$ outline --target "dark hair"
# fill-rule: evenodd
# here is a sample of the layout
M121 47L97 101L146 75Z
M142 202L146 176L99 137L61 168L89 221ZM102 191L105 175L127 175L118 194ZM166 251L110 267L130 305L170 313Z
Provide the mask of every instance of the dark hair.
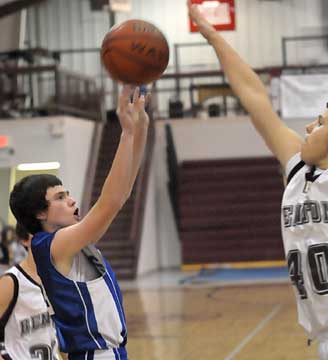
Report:
M16 234L17 238L18 243L19 242L23 240L28 240L30 235L28 231L19 223L17 222L15 229ZM22 243L22 245L27 252L28 250L28 248L24 245Z
M34 235L36 233L43 230L41 223L36 217L40 212L47 210L48 206L48 202L45 198L46 194L48 188L60 185L63 183L56 176L48 174L39 174L37 175L31 175L25 177L16 183L10 195L10 208L16 219L28 232Z
M19 223L17 223L15 229L16 234L18 238L18 240L28 240L30 235L28 231L26 230L24 226Z

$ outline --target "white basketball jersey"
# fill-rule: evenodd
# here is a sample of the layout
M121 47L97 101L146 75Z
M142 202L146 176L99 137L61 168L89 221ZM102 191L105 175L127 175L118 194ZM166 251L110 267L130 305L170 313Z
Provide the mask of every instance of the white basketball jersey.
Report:
M3 335L4 346L11 359L16 360L29 360L33 359L48 360L58 360L58 350L56 336L56 332L51 318L47 310L47 306L43 297L40 286L18 265L7 271L5 276L10 276L14 279L15 288L13 300L9 307L9 312L7 311L1 319L1 332Z
M282 204L282 232L285 251L291 280L294 286L297 303L299 323L304 327L309 334L310 338L321 337L328 333L328 170L321 170L307 165L301 161L300 154L296 154L287 164L286 173L289 181L284 194Z

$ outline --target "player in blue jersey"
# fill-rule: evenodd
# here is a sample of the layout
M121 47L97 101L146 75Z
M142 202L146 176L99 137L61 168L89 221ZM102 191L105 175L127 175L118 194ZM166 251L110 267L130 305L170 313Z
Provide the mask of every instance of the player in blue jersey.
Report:
M187 4L192 20L197 24L201 33L214 49L232 88L249 114L254 126L269 148L285 169L287 184L282 201L281 212L281 224L284 247L290 275L296 298L299 322L306 331L310 339L318 340L318 351L320 360L328 360L328 182L328 108L324 109L306 128L307 135L305 139L288 127L275 112L263 84L255 72L239 56L205 18L194 4L189 0Z
M10 207L17 220L25 226L28 231L34 235L32 241L32 250L37 269L47 296L49 308L56 325L61 351L69 354L69 360L89 359L127 360L127 353L125 347L127 339L127 331L121 293L114 274L109 264L94 246L108 228L119 211L130 195L142 158L145 146L149 121L145 108L149 96L139 95L139 88L135 88L132 101L130 101L131 87L126 85L121 92L117 111L122 130L120 141L112 166L103 186L100 197L84 218L80 220L76 203L57 177L50 175L33 175L25 177L15 185L10 197Z

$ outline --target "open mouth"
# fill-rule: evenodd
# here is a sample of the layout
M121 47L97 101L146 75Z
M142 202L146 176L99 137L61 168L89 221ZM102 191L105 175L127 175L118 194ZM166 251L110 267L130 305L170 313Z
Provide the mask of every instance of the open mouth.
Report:
M78 218L79 218L79 209L77 208L74 212L74 216Z

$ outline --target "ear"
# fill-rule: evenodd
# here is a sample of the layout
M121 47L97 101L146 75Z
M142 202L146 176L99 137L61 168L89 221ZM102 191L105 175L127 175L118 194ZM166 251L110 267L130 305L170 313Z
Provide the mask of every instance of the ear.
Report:
M21 239L20 242L20 244L24 247L30 248L31 244L31 238L27 239L29 240L25 240Z
M41 221L43 221L47 219L47 211L43 211L39 213L36 215L36 218Z

